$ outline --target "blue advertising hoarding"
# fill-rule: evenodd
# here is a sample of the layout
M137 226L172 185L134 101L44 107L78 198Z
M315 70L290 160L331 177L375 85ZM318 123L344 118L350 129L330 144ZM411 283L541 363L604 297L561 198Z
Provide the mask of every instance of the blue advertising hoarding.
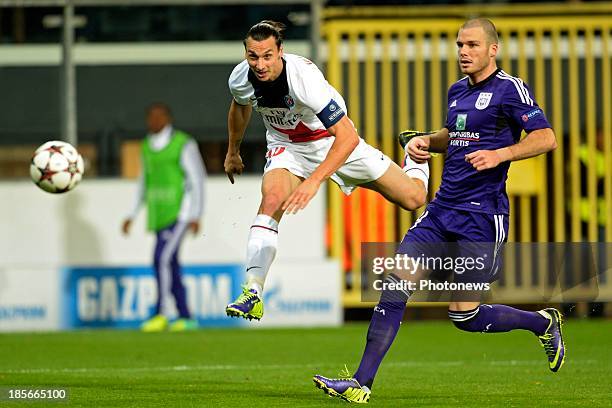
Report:
M61 328L100 328L104 327L123 328L138 328L142 322L152 316L157 299L157 290L154 273L151 267L70 267L63 270L64 275L61 300ZM244 280L244 267L239 264L207 265L184 266L182 270L189 308L191 313L201 326L235 326L243 324L242 319L228 319L225 313L225 306L241 292L241 285Z

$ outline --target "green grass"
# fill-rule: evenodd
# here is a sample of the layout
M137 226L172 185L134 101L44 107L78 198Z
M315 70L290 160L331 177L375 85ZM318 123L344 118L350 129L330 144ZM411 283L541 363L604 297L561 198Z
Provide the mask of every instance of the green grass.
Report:
M344 401L329 398L312 384L311 377L317 373L334 377L346 363L352 371L358 366L365 339L367 324L352 324L336 329L303 329L281 330L213 329L187 333L144 334L134 331L82 331L59 333L0 334L0 387L68 387L70 394L68 403L56 406L135 407L245 406L258 407L347 406ZM568 348L566 364L558 374L549 372L545 356L535 336L523 331L500 334L473 334L460 332L447 322L405 322L376 379L370 406L464 407L473 406L536 407L591 407L612 406L612 321L570 321L565 326L566 343ZM0 402L12 406L44 405L49 402Z

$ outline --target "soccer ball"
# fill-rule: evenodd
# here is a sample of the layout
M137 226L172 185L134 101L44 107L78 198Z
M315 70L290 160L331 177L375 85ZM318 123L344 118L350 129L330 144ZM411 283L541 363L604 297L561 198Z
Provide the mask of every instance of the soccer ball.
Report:
M62 141L49 141L40 146L34 153L30 167L30 174L33 182L44 191L51 193L63 193L72 190L81 180L84 170L84 165L82 157L72 145Z

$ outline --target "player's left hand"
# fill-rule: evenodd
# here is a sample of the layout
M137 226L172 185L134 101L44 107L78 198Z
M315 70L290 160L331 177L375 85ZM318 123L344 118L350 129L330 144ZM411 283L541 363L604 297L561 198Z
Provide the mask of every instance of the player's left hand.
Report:
M191 221L188 226L188 227L193 234L193 235L197 235L200 229L200 225L199 221L195 220L197 221Z
M304 209L309 202L316 194L321 183L308 177L299 185L287 199L282 206L282 210L289 214L296 214L300 210Z
M478 171L494 168L500 164L502 160L497 152L493 150L479 150L465 155L465 161L469 163Z

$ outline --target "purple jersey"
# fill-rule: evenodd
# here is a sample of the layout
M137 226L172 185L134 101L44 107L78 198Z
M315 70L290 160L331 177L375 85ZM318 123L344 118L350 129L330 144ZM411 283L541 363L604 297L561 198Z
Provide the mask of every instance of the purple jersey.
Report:
M465 159L465 155L478 150L494 150L518 143L523 128L526 132L551 127L543 112L536 103L530 91L520 78L513 77L498 69L490 77L472 86L466 77L452 85L448 92L448 110L446 126L449 132L448 150L444 165L441 185L434 202L439 205L452 208L491 214L508 214L509 205L505 187L510 162L504 162L494 168L478 172Z

